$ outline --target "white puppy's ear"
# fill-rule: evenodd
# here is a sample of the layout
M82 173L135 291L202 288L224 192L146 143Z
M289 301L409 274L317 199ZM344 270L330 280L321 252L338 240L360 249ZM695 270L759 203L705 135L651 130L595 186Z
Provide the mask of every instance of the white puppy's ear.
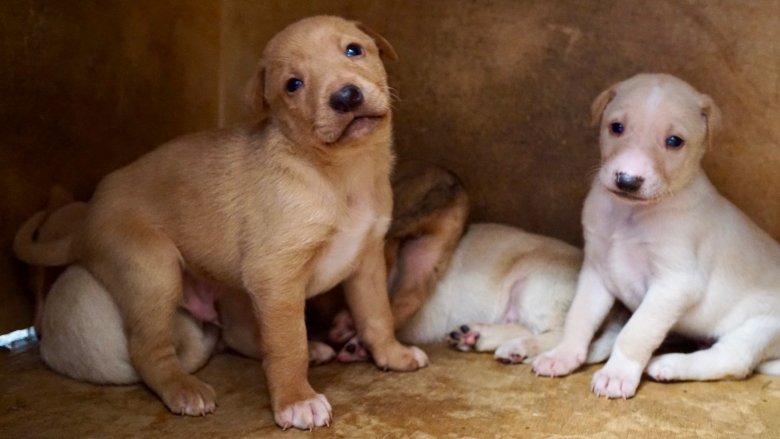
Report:
M355 22L356 27L373 39L379 50L380 56L392 61L395 61L399 59L398 54L392 46L382 35L370 28L359 22Z
M721 122L721 113L719 109L712 98L707 95L701 95L701 100L700 105L701 111L701 115L706 127L706 142L708 150L712 147L713 135L716 130L720 128Z
M597 126L600 124L601 118L606 107L616 94L616 88L618 84L614 84L606 89L597 96L591 105L591 126Z
M265 84L265 68L262 59L258 64L255 73L250 80L246 87L245 91L244 100L250 112L260 120L266 116L269 106L264 94Z

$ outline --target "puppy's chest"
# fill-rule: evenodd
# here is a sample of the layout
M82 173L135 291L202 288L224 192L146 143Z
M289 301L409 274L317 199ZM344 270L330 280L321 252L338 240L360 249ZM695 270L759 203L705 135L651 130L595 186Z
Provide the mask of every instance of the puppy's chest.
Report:
M340 218L335 231L317 257L313 276L307 288L307 295L312 296L331 288L343 280L353 271L368 242L381 246L381 238L389 225L390 219L380 213L369 197L362 195L355 195L348 198L346 211Z
M610 292L630 309L635 310L644 298L653 272L653 265L649 247L641 231L631 227L623 227L612 225L589 237L592 242L592 256L596 261L595 265L605 285Z

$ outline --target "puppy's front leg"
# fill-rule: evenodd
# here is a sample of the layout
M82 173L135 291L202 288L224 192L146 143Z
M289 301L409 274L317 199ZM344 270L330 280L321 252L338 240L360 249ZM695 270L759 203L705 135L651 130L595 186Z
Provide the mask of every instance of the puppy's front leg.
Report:
M261 287L251 292L258 320L264 368L275 422L284 429L291 427L307 430L317 427L329 425L331 417L331 407L324 395L315 393L308 381L308 349L304 317L305 285L301 279L306 277L299 275L297 279L274 279L266 277Z
M553 349L540 355L533 361L532 368L537 375L550 376L559 376L568 375L584 363L587 357L588 350L591 340L614 304L615 298L607 290L598 274L586 260L580 273L576 293L566 317L563 337L560 343Z
M410 371L426 366L428 362L426 354L418 348L404 346L397 341L394 334L394 327L386 285L386 269L381 242L370 242L364 252L355 273L344 282L345 298L353 316L358 334L371 353L375 362L380 368L401 371Z
M668 283L651 286L642 302L619 334L609 359L603 368L594 374L592 381L592 391L598 395L610 398L629 398L634 396L644 370L654 350L659 347L669 331L684 313L691 301L681 299L690 298L693 294L686 294L678 289L668 287L676 283Z

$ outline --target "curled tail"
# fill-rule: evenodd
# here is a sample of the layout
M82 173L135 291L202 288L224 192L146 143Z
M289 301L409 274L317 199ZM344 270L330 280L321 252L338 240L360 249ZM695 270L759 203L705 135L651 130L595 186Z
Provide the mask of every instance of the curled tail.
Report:
M48 216L48 212L44 210L36 213L22 225L14 237L13 250L17 258L31 265L44 266L64 266L74 261L71 252L72 236L70 234L58 239L44 242L36 242L35 236L39 228Z

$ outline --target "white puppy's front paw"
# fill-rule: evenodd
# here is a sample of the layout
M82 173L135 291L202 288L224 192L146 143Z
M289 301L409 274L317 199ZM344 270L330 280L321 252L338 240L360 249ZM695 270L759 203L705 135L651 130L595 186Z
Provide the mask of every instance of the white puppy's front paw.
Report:
M496 350L494 356L495 359L505 364L516 364L524 362L538 354L538 343L531 337L520 337L508 341L500 345Z
M535 358L532 364L532 369L537 375L554 377L568 375L580 366L584 362L586 357L585 353L576 352L563 348L556 347L550 351L544 353Z
M665 354L652 358L646 369L646 373L652 378L657 381L671 381L681 379L681 364L685 354Z
M275 413L275 421L282 429L286 430L292 427L304 430L312 430L317 427L329 426L332 415L332 407L323 394L316 394L313 398L291 404L283 408Z
M593 375L591 389L597 396L604 396L608 398L618 398L627 399L634 396L640 381L641 375L627 369L623 369L616 367L612 367L608 364Z

